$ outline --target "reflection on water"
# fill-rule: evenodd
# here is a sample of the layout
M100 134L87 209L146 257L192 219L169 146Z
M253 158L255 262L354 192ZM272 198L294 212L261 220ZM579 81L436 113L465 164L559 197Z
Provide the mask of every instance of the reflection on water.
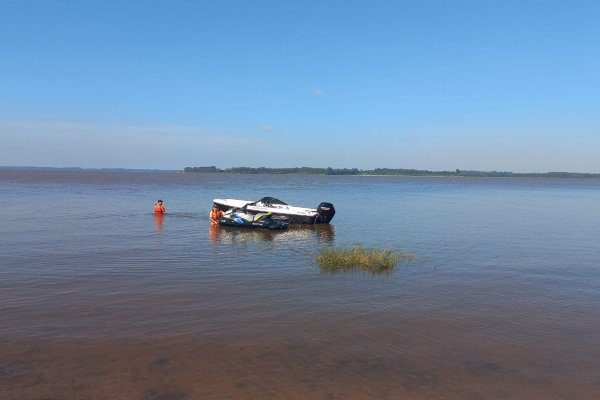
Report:
M209 241L213 244L217 244L219 241L220 232L220 228L219 225L214 224L210 223L212 224L209 224L209 234L208 232Z
M315 238L319 244L329 244L333 243L335 234L334 226L329 224L303 225L290 225L286 230L255 229L231 227L229 226L211 226L209 232L209 238L211 242L228 244L236 242L244 243L249 242L268 242L277 241L293 243L299 241L303 242Z
M154 214L154 222L156 231L158 232L162 231L164 224L164 215L162 214Z

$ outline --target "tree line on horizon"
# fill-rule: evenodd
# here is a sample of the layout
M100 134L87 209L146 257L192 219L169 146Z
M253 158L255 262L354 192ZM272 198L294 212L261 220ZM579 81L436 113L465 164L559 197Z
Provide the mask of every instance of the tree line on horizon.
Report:
M463 170L457 169L453 171L435 171L410 169L378 168L370 170L361 170L357 168L333 168L329 167L325 168L303 167L286 168L248 167L237 167L222 169L212 166L206 166L204 167L185 167L183 171L191 173L223 173L246 174L288 174L311 175L362 175L431 176L458 177L541 177L564 178L600 178L600 174L592 173L555 172L535 173L518 173L503 171L483 171Z

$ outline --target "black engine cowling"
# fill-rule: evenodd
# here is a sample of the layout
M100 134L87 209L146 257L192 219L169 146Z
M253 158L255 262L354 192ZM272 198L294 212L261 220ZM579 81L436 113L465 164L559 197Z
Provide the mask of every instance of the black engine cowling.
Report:
M321 202L317 208L317 211L319 215L317 223L328 223L331 221L335 214L335 209L333 205L333 204L326 202Z

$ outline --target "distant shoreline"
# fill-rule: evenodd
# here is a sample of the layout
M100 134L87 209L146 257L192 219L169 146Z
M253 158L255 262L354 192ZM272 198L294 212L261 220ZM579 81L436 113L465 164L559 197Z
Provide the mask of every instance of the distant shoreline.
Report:
M220 169L214 166L206 167L186 167L182 170L119 168L94 168L72 167L47 167L25 166L0 166L0 170L25 170L48 171L85 171L108 172L145 172L168 173L202 173L235 174L280 175L320 175L343 176L395 176L418 177L469 177L502 178L506 177L521 178L600 178L600 173L558 172L528 173L520 173L505 171L480 171L470 170L438 171L407 169L378 168L370 170L362 170L355 168L350 169L346 168L339 169L329 168L297 167L293 168L239 167Z
M518 173L503 171L479 171L469 170L439 171L404 169L378 168L370 170L362 170L355 168L350 169L346 168L341 169L327 168L298 167L294 168L270 168L262 167L258 168L244 167L237 167L225 169L219 169L214 166L208 167L186 167L183 171L187 173L213 173L236 174L276 174L283 175L287 174L292 175L334 175L357 176L400 176L423 177L536 177L559 178L600 178L600 173L551 172L537 173Z

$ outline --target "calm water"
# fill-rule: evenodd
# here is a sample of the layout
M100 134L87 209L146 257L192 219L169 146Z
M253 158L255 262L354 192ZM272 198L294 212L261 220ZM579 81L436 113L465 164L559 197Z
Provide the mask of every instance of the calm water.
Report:
M211 399L599 399L600 387L600 180L567 179L463 179L380 177L275 176L64 171L0 171L0 199L4 207L0 244L0 399L128 399L153 400ZM316 207L320 201L332 202L338 211L331 226L294 228L280 233L209 228L208 214L212 197L255 199L271 195L293 204ZM390 275L324 274L313 261L320 246L353 246L390 247L416 254L419 261L400 265ZM159 219L150 212L156 199L164 199L168 214Z

